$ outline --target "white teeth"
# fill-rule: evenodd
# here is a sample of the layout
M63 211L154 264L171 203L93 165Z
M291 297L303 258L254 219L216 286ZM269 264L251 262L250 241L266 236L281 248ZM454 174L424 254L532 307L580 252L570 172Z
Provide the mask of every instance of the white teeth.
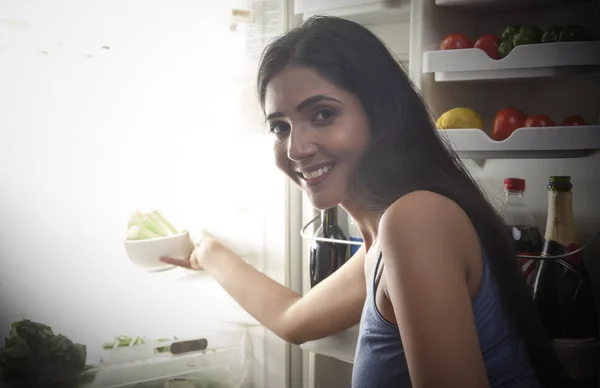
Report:
M331 166L327 166L311 172L305 173L303 173L303 177L308 180L315 179L323 175L329 171L330 171L332 167Z

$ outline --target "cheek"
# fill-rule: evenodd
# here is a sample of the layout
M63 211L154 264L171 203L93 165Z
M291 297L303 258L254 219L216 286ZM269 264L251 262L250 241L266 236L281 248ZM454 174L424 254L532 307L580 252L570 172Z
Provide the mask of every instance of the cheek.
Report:
M342 122L340 122L340 130L335 132L335 144L339 144L339 149L350 154L362 154L370 142L371 140L371 132L365 118L353 116L346 116Z
M287 156L287 149L284 142L275 139L273 148L274 154L274 158L276 166L281 170L286 173L288 173L289 167L289 160Z

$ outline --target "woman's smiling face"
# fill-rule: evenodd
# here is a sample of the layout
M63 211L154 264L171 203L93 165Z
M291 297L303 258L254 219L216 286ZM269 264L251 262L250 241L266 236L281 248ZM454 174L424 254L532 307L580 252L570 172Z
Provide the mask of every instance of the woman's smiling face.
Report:
M348 197L348 184L371 137L367 117L361 104L356 96L338 87L311 68L289 65L271 79L266 88L265 103L265 113L268 125L274 137L274 150L277 167L290 177L308 196L315 207L319 209L326 209L338 205Z

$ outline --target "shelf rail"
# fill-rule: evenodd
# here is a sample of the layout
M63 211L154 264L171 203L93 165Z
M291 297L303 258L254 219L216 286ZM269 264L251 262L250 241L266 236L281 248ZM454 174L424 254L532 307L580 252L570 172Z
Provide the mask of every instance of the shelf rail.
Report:
M517 255L518 258L541 260L555 260L556 262L575 274L585 286L591 290L592 287L589 281L585 278L582 275L574 266L564 259L582 251L589 247L596 239L600 239L600 231L586 243L574 251L563 254L550 256L521 255ZM302 238L307 240L336 243L350 245L361 245L364 243L348 240L341 240L312 236L306 233L306 231L310 225L314 224L321 216L317 215L302 228L300 233Z

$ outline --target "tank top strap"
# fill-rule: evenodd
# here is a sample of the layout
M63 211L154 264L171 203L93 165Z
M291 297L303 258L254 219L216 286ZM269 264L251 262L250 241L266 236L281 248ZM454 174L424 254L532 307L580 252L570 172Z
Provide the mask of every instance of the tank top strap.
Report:
M382 252L383 251L379 250L379 254L374 266L373 273L371 281L371 291L373 296L375 296L378 284L379 284L381 278L382 272L379 271L380 265L382 265Z

